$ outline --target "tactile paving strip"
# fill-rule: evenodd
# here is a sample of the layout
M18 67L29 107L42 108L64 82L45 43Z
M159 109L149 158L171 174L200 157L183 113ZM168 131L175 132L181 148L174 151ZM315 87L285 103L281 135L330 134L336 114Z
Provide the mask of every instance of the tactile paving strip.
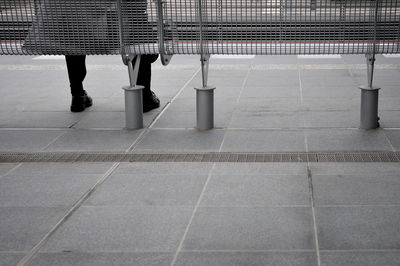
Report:
M0 155L0 163L46 162L222 162L245 163L282 162L400 162L400 152L295 152L273 153L246 153L224 152L188 153L106 153L96 152L92 153L76 152L35 152L31 153L21 152L2 152Z

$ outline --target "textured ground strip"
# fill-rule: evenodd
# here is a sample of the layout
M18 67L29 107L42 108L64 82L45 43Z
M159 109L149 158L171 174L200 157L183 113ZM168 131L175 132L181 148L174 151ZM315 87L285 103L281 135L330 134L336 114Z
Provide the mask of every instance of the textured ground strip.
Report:
M23 152L13 153L4 152L0 154L0 163L46 162L231 162L235 163L280 162L400 162L400 152L308 152L262 153L236 153L232 152L226 153L93 153L71 152L43 152L25 153Z

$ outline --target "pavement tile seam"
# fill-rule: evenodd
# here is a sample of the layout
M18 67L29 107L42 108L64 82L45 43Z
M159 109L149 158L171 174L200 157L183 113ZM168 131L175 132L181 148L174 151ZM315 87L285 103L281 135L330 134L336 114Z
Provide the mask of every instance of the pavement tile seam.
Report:
M111 166L91 188L87 191L71 206L66 210L64 214L53 227L50 228L50 229L29 251L19 262L19 264L24 265L31 260L55 232L73 215L75 211L79 209L81 205L91 194L96 188L96 187L101 185L113 172L118 167L119 163L116 163ZM46 208L51 208L50 206Z
M161 119L164 114L175 100L181 95L184 90L195 78L200 72L201 68L197 68L197 69L193 75L188 79L176 93L172 98L172 99L167 102L164 106L161 111L157 113L157 115L153 118L152 122L148 125L146 127L136 139L129 147L126 151L128 152L133 151L135 150L137 146L141 143L152 129L157 122L157 121Z
M383 133L392 150L394 152L396 152L396 149L392 143L387 135L386 131L387 132L388 131L383 130Z
M316 252L317 260L318 265L321 265L321 259L320 248L319 237L320 239L318 228L318 223L316 213L316 204L314 188L312 170L310 166L310 162L307 165L307 174L309 190L309 198L311 205L312 217L313 223L313 227L314 243ZM305 136L306 142L306 149L308 152L308 147L307 136ZM307 135L306 132L305 135Z
M214 169L216 164L214 163L210 169L209 169L207 178L205 182L201 192L192 212L192 214L188 222L184 232L177 248L174 255L171 265L175 265L177 261L179 255L183 248L183 246L188 234L189 234L190 228L196 215L197 211L200 207L202 199L207 189L207 187L212 177L213 169ZM222 148L222 143L221 146Z
M6 172L4 174L0 175L0 179L9 175L15 170L19 168L21 165L22 167L22 163L17 163L17 164Z
M237 250L197 250L186 249L179 252L184 253L241 253L294 253L315 252L315 249L295 249L291 250L281 249L277 249L255 250L254 249L248 250L243 249ZM138 250L127 251L121 250L123 251L115 250L102 250L90 251L80 250L78 251L72 251L66 253L75 254L86 254L109 253L129 253L163 253L170 254L173 252L167 251L160 251ZM67 252L53 251L40 251L36 254L60 254L60 253L64 254ZM22 253L16 251L4 252L0 251L0 253L17 253L15 254ZM340 250L334 251L336 250L327 250L323 252L334 252L341 251L345 252L347 251ZM389 252L396 251L398 250L378 250L376 251ZM353 250L363 252L367 251L369 250ZM375 250L370 250L373 251ZM351 252L353 251L348 251Z
M245 89L246 84L248 80L250 74L250 70L248 70L244 78L239 92L236 98L235 103L235 104L232 110L229 118L225 128L223 129L228 130L230 126L233 122L234 115L238 110L238 105ZM221 152L225 142L226 138L226 134L224 134L219 148L219 152Z
M262 250L252 249L248 250L244 249L232 250L227 249L221 250L211 250L203 249L199 250L193 249L186 249L181 251L181 253L304 253L315 252L315 249L268 249Z

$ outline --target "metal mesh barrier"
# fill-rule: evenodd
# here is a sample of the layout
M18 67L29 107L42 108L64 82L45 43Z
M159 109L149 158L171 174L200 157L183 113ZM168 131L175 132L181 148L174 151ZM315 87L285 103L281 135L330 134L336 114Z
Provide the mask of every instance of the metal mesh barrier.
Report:
M119 53L119 32L117 10L117 6L115 1L107 0L67 0L3 0L1 8L1 52L7 54L106 54Z
M400 1L394 0L148 0L0 0L0 54L112 54L127 53L139 54L152 53L179 54L258 54L262 55L275 54L345 54L384 53L398 53L400 37Z
M198 53L202 51L206 54L258 54L262 55L289 54L363 54L374 49L376 53L394 53L399 52L398 44L400 36L399 32L400 22L400 1L388 0L375 1L349 0L266 0L205 0L201 1L173 0L167 0L164 5L165 26L168 30L167 43L167 53Z

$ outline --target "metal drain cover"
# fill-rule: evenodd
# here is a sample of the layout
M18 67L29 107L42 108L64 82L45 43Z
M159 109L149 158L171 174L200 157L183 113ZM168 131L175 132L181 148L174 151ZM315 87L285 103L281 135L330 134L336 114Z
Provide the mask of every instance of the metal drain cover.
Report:
M0 163L46 162L232 162L236 163L291 162L385 162L400 162L400 152L324 152L320 153L316 152L296 152L274 153L245 153L223 152L199 153L107 153L95 152L91 153L79 152L35 152L31 153L25 152L0 152Z

